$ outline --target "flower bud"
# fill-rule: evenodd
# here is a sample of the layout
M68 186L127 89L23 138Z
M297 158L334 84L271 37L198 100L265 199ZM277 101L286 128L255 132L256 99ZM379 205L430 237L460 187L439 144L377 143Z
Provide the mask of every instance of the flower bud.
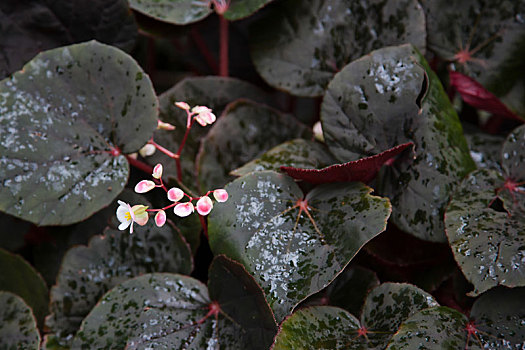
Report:
M160 179L162 176L163 172L163 168L162 164L159 163L154 167L152 175L155 179Z
M145 157L150 156L154 154L156 150L156 148L154 145L150 144L147 144L144 146L139 150L139 154L143 157Z
M181 189L174 187L175 188L171 188L167 193L168 198L170 201L177 202L181 200L184 196L184 192Z
M190 106L185 102L175 102L175 106L176 106L184 110L189 110L190 108Z
M178 216L183 217L185 217L189 215L194 212L194 207L192 203L191 202L187 202L185 203L180 203L176 205L174 209L174 213Z
M147 180L141 180L135 187L135 192L138 193L145 193L151 190L156 187L155 183L153 181Z
M197 209L197 211L199 214L204 216L209 214L213 208L213 204L211 200L208 196L203 196L198 200L196 205Z
M227 191L223 189L217 189L213 191L214 198L215 198L217 202L223 202L227 201L229 196L228 195Z
M161 210L156 213L154 220L155 218L155 223L158 227L162 227L165 224L166 220L166 215L165 211Z

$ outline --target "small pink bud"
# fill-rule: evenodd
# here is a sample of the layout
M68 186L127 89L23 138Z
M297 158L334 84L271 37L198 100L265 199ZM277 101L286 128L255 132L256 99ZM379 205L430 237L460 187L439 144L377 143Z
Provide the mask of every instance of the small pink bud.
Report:
M165 224L166 220L166 215L165 211L161 210L160 211L159 210L155 216L155 222L158 227L162 227Z
M229 196L228 195L227 191L223 189L217 189L213 191L214 198L218 201L216 202L223 202L227 201Z
M135 187L135 192L140 193L145 193L151 190L156 186L154 182L149 180L141 180Z
M154 145L150 144L147 144L144 146L139 150L139 154L143 157L145 157L150 156L154 154L156 150L156 148Z
M180 203L176 205L174 209L174 213L178 216L183 217L185 217L189 215L194 212L194 207L192 203L191 202L187 202L185 203Z
M197 211L199 214L204 216L209 214L213 208L213 204L211 200L208 196L203 196L198 200L196 205L197 209Z
M181 189L174 187L175 188L171 188L167 193L168 198L170 201L177 202L181 200L184 196L184 192Z
M216 121L216 117L212 112L212 110L207 107L203 106L197 106L192 109L192 112L198 114L195 118L195 120L202 126L207 126L205 125L211 124Z
M175 126L169 123L168 123L158 120L158 122L157 129L162 130L166 130L170 131L175 129Z
M185 102L175 102L175 106L179 107L180 108L185 110L189 110L190 108L190 106Z
M159 163L154 167L152 175L155 179L160 179L162 176L163 172L163 168L162 164Z

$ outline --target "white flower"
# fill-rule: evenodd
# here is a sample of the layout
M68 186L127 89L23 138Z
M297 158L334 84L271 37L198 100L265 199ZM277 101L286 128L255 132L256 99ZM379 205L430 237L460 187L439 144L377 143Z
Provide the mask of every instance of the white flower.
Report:
M119 230L125 230L129 225L130 229L130 233L133 233L133 223L135 222L141 226L145 225L147 222L149 217L147 211L146 212L147 207L143 205L136 205L132 207L129 204L122 201L118 200L119 207L117 209L116 215L118 220L120 221L120 225L118 227Z

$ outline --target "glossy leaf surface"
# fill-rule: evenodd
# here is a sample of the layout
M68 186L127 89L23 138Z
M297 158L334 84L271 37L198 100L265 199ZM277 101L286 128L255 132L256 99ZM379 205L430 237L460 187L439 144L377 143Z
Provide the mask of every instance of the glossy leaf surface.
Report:
M42 51L62 46L94 39L130 52L133 47L137 33L137 26L125 0L92 0L88 2L81 0L43 1L31 1L5 0L0 3L0 32L8 34L0 37L0 80L18 70L38 53Z
M425 8L428 37L428 48L433 51L441 58L448 61L453 61L457 69L478 81L490 91L503 100L511 110L523 116L525 112L524 75L524 67L522 58L525 47L525 28L523 16L525 9L525 2L521 0L479 0L450 2L446 0L423 0L421 5Z
M179 234L171 225L167 224L161 228L156 227L152 218L144 227L136 226L132 235L128 231L106 230L103 235L93 237L90 241L88 246L75 247L68 251L63 260L56 284L51 291L51 314L46 320L46 324L64 345L67 344L66 339L74 334L83 319L95 305L102 295L115 286L133 277L152 272L168 272L189 274L192 269L192 258L188 247Z
M344 182L359 181L364 183L368 183L375 178L383 165L394 161L394 157L398 155L408 148L414 146L413 142L409 142L389 149L379 154L354 161L341 164L337 164L321 169L303 169L294 167L282 166L281 170L295 179L307 181L313 184L318 184L336 182Z
M122 189L127 180L129 166L123 156L111 154L118 149L124 153L134 152L144 145L151 136L157 124L157 101L150 80L132 58L118 49L92 41L48 51L40 54L12 77L0 82L0 147L0 210L40 225L65 225L83 220L110 203Z
M29 306L19 297L14 294L4 291L0 291L0 321L0 349L12 350L39 350L40 337L35 319Z
M131 8L150 17L161 21L179 25L186 25L203 19L209 15L212 11L208 0L128 0Z
M254 171L261 171L268 170L279 171L282 166L286 166L307 169L316 169L325 167L336 162L336 161L327 148L321 143L303 139L293 139L295 140L285 142L273 148L261 155L261 156L230 172L231 175L238 176L242 176Z
M10 253L0 248L0 291L5 291L13 293L21 297L31 308L39 324L42 324L43 318L48 312L48 290L46 285L41 276L36 272L32 266L21 257Z
M200 186L202 191L220 188L233 179L228 173L238 167L259 156L267 150L285 141L299 137L311 137L311 131L291 115L282 114L266 106L245 100L234 102L228 106L221 117L213 126L203 140L197 159L198 175Z
M393 206L393 222L403 230L425 240L441 242L445 240L443 221L444 208L457 183L469 171L474 168L459 121L437 77L430 69L421 54L409 44L377 50L348 65L331 81L322 104L321 119L325 140L331 151L343 163L380 153L397 145L412 141L415 146L415 157L407 155L399 159L378 177L379 193L390 198Z
M513 181L518 183L524 181L525 181L525 126L520 126L510 133L503 145L501 152L501 163L505 172Z
M305 196L291 178L271 171L252 173L235 180L226 186L230 199L213 210L209 218L210 245L214 253L226 255L241 262L262 287L278 321L282 320L301 300L323 288L343 269L365 243L384 230L391 209L388 200L370 195L371 189L359 183L329 184L317 187Z
M231 21L241 19L247 17L251 15L264 6L273 1L274 0L230 0L229 8L224 14L224 18L225 18Z
M350 62L374 49L390 45L396 45L409 42L424 50L425 46L425 22L423 10L417 1L409 0L396 1L392 0L383 1L377 0L364 2L360 1L317 0L313 1L288 0L268 14L255 28L252 37L252 55L256 68L264 79L272 86L300 96L321 96L335 73Z
M465 137L469 146L471 158L475 161L477 168L486 168L501 171L501 148L505 138L498 135L491 135L474 128L466 127L465 130Z

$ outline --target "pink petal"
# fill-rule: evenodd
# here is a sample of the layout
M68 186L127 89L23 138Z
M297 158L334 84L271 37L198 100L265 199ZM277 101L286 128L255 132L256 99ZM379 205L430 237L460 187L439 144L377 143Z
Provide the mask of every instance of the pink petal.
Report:
M195 120L202 126L206 126L207 124L205 120L203 119L202 118L200 114L196 116L195 115Z
M159 210L155 216L155 222L158 227L162 227L165 224L166 220L166 213L162 210Z
M169 123L163 122L159 120L158 121L157 129L162 130L169 130L167 131L175 130L175 126Z
M226 190L222 189L217 189L213 191L214 198L218 201L216 202L224 202L228 200L228 194Z
M184 192L181 189L174 187L175 188L171 188L167 193L168 198L170 201L177 202L181 200L184 196Z
M196 205L197 209L197 211L199 214L204 216L209 214L213 208L213 204L211 200L208 196L202 196L198 201Z
M175 102L175 106L179 107L180 108L185 110L189 110L190 108L190 106L185 102Z
M155 188L155 184L153 181L147 180L141 180L135 187L135 192L140 193L145 193Z
M163 168L162 164L159 163L154 167L152 175L154 178L159 179L162 177L163 169Z
M175 206L174 211L175 214L181 217L185 217L189 215L194 212L194 207L192 203L191 202L188 202L184 203L180 203Z

